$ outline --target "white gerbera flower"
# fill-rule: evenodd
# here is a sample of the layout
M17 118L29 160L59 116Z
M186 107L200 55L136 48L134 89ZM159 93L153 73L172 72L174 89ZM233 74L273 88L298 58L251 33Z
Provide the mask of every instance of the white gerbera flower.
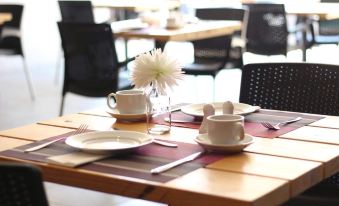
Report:
M148 87L151 83L156 85L157 89L161 94L165 94L167 88L171 88L175 85L178 85L178 81L183 79L183 75L182 71L181 66L176 59L170 57L166 51L162 52L161 49L155 49L150 52L145 53L137 56L134 62L134 68L132 72L131 77L132 81L136 88L144 88Z

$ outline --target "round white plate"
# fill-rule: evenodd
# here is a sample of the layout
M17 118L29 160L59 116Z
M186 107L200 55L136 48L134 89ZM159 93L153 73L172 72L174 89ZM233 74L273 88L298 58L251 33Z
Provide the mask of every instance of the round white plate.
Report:
M149 144L153 142L153 138L146 134L138 132L128 131L96 131L94 132L84 133L68 137L65 142L69 146L82 150L86 152L95 153L111 153L123 151L130 150Z
M181 111L186 114L198 117L203 117L203 107L205 104L206 103L201 103L199 104L192 104L185 106L181 108ZM254 106L242 103L233 103L234 107L234 114L243 115L251 113L256 111L260 109L260 107L258 106ZM216 115L222 114L222 108L223 102L216 102L214 103L210 103L214 106Z
M111 110L107 110L107 114L108 113L112 116L118 120L123 121L138 121L145 120L146 118L146 113L138 114L120 114L118 110L117 109L113 109Z
M234 153L241 152L244 148L253 143L253 138L251 135L247 134L246 133L244 139L237 144L225 145L217 144L212 144L208 138L208 134L199 134L195 139L195 141L199 144L206 150L212 152Z

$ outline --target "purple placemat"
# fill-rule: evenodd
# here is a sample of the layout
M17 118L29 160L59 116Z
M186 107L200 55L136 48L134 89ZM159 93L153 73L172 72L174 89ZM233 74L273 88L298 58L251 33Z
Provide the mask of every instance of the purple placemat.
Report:
M323 118L325 116L318 115L304 114L292 112L277 111L269 110L258 110L260 111L249 114L245 116L245 132L249 134L254 136L270 138L274 138L294 130L303 126L307 125ZM188 123L176 123L172 122L172 126L182 127L195 129L199 129L200 125L195 122L202 120L194 117L183 113L182 111L172 113L172 119L176 119L181 120L188 121ZM298 117L299 116L303 118L303 119L297 122L285 125L279 130L273 131L275 130L270 130L262 126L260 122L269 122L273 124ZM169 124L163 121L164 117L160 115L153 119L153 123L158 124Z
M186 163L167 171L157 175L150 174L150 170L154 168L182 158L192 154L203 150L199 145L179 142L175 142L178 146L178 148L171 148L162 146L155 144L150 144L139 148L131 152L116 154L108 158L90 163L77 167L78 168L92 171L124 176L159 182L166 182L181 176L199 168L201 168L207 165L223 158L225 156L218 154L205 154L192 162ZM35 152L25 153L24 150L28 148L56 138L69 136L72 133L67 133L65 134L53 137L40 141L12 149L0 152L1 156L16 158L26 160L42 162L47 163L47 158L52 156L65 154L77 151L77 149L72 148L61 141L53 144L48 147L42 149Z

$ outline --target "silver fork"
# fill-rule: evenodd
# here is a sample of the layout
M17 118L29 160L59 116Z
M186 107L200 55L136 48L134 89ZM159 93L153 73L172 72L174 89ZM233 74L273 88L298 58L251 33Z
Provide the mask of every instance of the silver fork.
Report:
M45 143L32 147L25 150L23 151L26 152L32 152L46 147L50 145L63 139L65 139L68 137L61 137L56 139ZM77 130L76 130L70 135L68 136L79 134L85 132L88 127L88 125L86 124L81 124Z
M283 125L291 123L298 121L302 119L302 117L299 117L289 120L277 123L278 124L274 124L274 125L268 122L261 122L261 124L265 127L269 129L275 130L279 130L281 125Z

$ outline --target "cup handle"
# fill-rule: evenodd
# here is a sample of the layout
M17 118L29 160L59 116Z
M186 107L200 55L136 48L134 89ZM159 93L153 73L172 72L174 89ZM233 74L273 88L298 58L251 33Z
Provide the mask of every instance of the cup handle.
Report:
M111 109L115 109L117 104L115 103L117 102L116 99L116 94L114 93L110 93L107 97L107 106ZM114 99L114 102L111 100ZM114 104L111 104L112 103Z
M239 133L239 141L242 141L244 139L245 135L245 133L244 128L242 123L238 122L236 124L237 129Z

